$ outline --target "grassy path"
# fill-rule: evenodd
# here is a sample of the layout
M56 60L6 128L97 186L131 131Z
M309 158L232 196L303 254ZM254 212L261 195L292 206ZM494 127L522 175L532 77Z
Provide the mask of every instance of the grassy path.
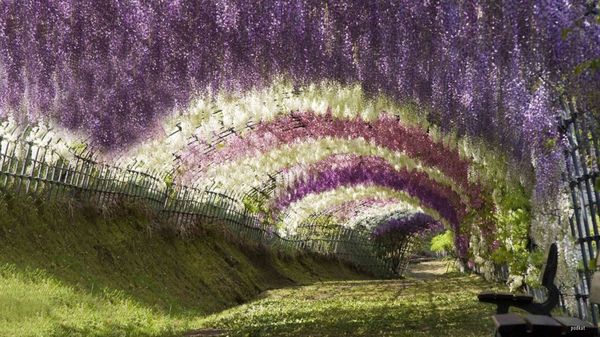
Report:
M491 331L489 316L494 308L476 302L475 295L491 285L475 276L446 272L442 262L415 264L405 280L369 280L338 262L307 256L285 257L229 242L220 231L211 230L211 224L205 224L203 234L197 238L182 240L147 226L153 218L136 204L119 204L106 214L92 205L64 203L41 203L32 199L8 197L0 195L0 337L180 337L188 330L204 328L200 336L217 336L226 330L232 336L489 336ZM310 284L301 287L293 284Z
M226 331L221 335L236 336L413 336L478 337L491 335L492 325L489 317L494 311L493 306L477 303L476 293L495 288L478 276L447 272L443 262L434 261L413 265L405 280L396 280L322 282L307 286L280 289L266 292L254 301L205 318L199 325L204 327ZM216 330L199 330L194 336L218 335Z
M153 214L140 203L124 201L108 209L101 209L90 203L79 203L70 199L54 202L45 202L38 199L5 195L0 190L0 337L176 337L198 326L198 321L207 316L251 300L267 289L275 289L327 280L349 280L364 279L363 275L336 261L306 254L287 256L272 253L265 249L250 247L230 238L219 223L202 223L196 237L182 238L160 226Z

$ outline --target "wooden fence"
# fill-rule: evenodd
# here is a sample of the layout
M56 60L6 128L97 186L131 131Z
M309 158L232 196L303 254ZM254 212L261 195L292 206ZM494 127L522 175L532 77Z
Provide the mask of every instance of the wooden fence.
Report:
M310 232L305 235L286 238L279 236L274 229L262 223L256 215L248 212L240 195L219 193L211 188L200 188L168 183L164 176L157 173L114 166L96 161L91 153L79 153L71 152L68 159L62 156L49 146L21 139L9 139L0 137L0 188L10 193L30 195L50 200L65 196L74 198L91 200L98 205L109 207L122 198L139 200L146 203L159 214L164 221L181 233L188 233L203 223L212 222L227 227L228 231L246 242L268 246L275 250L290 253L305 251L338 258L350 262L378 275L386 276L390 273L383 260L376 257L369 236L340 226L334 239L312 236Z

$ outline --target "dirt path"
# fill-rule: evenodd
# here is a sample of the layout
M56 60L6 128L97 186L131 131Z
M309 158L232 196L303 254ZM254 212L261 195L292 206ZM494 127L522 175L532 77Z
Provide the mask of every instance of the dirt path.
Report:
M428 261L410 264L405 274L406 278L411 278L425 280L430 280L440 276L446 273L448 269L448 261L434 260L432 261Z

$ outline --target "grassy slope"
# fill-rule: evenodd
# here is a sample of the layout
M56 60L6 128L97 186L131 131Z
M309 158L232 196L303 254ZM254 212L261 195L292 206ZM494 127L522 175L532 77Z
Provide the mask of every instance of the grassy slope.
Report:
M289 257L274 256L261 249L252 249L225 241L222 234L214 230L204 230L197 239L182 239L161 231L149 231L152 216L140 210L139 205L121 205L113 208L110 214L103 213L93 207L66 202L50 204L34 200L0 195L0 336L137 336L172 335L196 326L197 318L246 301L266 289L330 279L355 279L359 277L355 272L335 262L305 256Z
M411 277L401 280L343 281L317 283L309 286L294 287L268 291L257 300L208 317L199 325L228 331L227 336L295 336L299 337L318 336L376 336L429 337L433 336L448 337L479 337L492 335L493 325L490 316L495 312L495 306L476 301L476 294L484 290L499 290L499 285L491 285L478 276L452 272L421 279Z

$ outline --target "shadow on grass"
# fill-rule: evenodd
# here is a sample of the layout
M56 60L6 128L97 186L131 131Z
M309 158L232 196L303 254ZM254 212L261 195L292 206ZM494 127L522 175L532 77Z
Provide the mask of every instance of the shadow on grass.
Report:
M225 239L224 234L208 227L193 238L183 239L157 230L149 231L154 216L138 204L121 203L108 210L97 209L94 205L76 204L71 201L48 203L42 200L8 196L0 194L0 295L0 302L11 303L14 312L25 311L26 315L16 315L0 308L0 321L8 321L15 327L6 336L78 336L123 336L170 335L172 331L185 332L196 318L248 301L264 290L325 279L361 277L349 268L331 260L321 260L308 256L279 256L264 249L248 247Z
M134 336L137 337L154 337L158 336L165 337L177 337L182 336L181 331L163 331L158 335L154 332L143 332L133 327L127 327L122 325L112 324L107 324L100 330L94 327L79 327L64 325L59 326L49 337L63 337L67 336L72 337L87 337L91 336L112 337Z
M485 290L499 289L500 285L491 284L473 275L449 273L432 279L418 280L393 280L375 281L325 282L307 286L270 291L262 299L209 317L201 323L205 325L232 330L231 336L407 336L479 337L493 334L493 326L490 317L494 311L494 307L477 302L476 293Z

